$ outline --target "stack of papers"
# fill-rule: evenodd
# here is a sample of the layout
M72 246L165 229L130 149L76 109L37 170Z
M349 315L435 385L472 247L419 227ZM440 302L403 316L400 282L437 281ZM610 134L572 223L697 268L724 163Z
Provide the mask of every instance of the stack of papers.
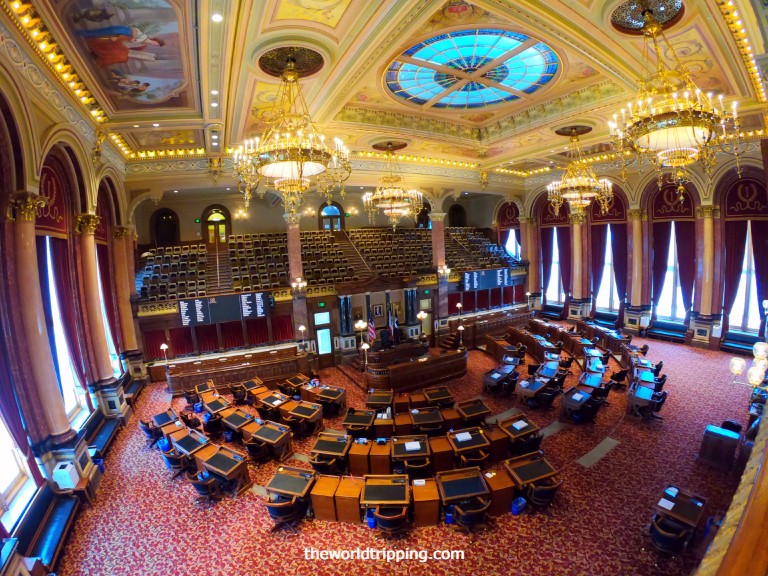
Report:
M572 399L576 401L580 401L583 397L583 395L579 392L573 394Z
M457 434L456 435L456 440L460 442L467 441L472 439L472 437L471 433L467 432L462 432Z
M663 498L658 502L658 506L662 508L667 510L671 510L674 506L674 502L671 501L664 498Z
M523 429L528 426L528 422L524 420L519 420L515 422L511 425L518 431Z
M520 387L523 388L527 388L528 386L528 381L524 381L520 383Z
M408 441L410 442L406 442L404 446L406 451L416 451L420 450L421 447L420 442L416 441Z

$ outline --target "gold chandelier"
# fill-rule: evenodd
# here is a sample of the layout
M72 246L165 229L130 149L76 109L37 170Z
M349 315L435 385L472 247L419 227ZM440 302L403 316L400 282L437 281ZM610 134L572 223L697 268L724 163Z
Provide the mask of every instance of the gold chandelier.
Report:
M296 222L300 216L299 209L304 200L304 195L313 183L330 204L336 188L344 198L344 182L349 178L351 171L348 150L340 139L334 139L333 147L328 146L323 135L319 134L309 114L299 83L299 73L291 57L280 76L281 82L275 102L270 114L271 121L259 137L246 140L234 153L234 175L239 180L238 187L244 197L245 208L247 209L253 192L257 190L263 176L282 197L286 220ZM263 199L267 187L263 187L257 193Z
M411 217L416 218L423 207L423 199L421 193L416 190L408 188L400 171L395 153L398 150L405 148L408 144L387 142L386 145L374 145L375 149L386 151L384 174L380 178L376 192L363 194L363 204L369 218L370 223L374 224L376 216L379 211L386 215L390 224L395 228L402 217Z
M742 145L736 101L732 103L731 111L726 111L721 94L716 100L711 92L705 94L695 84L690 73L677 56L663 32L663 27L654 16L653 10L643 3L642 10L644 43L643 60L644 79L640 81L638 96L617 114L609 124L613 144L624 170L631 163L637 162L641 169L645 159L649 159L657 173L660 188L666 175L676 184L679 198L683 199L684 185L689 179L689 168L699 160L702 164L706 174L710 176L718 152L735 155L739 171L739 156L746 150ZM663 57L663 53L672 54L674 69L666 64ZM651 64L651 51L656 61L655 71Z
M571 126L555 131L560 135L568 135L570 139L568 154L569 163L560 180L552 182L547 186L547 197L554 211L558 213L564 202L568 203L571 214L583 213L593 200L599 204L601 215L609 209L613 197L612 184L608 179L599 179L583 158L579 145L579 136L591 131L590 126Z

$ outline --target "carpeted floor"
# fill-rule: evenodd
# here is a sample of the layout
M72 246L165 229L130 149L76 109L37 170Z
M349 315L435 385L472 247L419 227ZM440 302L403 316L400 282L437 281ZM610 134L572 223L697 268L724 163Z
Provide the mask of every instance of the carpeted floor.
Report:
M625 414L627 399L622 391L610 393L610 406L601 409L595 424L554 426L560 413L558 399L549 411L527 409L511 399L503 400L483 395L481 375L495 365L482 351L471 351L468 375L449 384L457 401L482 395L495 414L515 407L524 411L542 428L551 426L542 446L548 459L561 470L564 484L551 509L498 517L490 531L471 538L443 526L413 529L408 537L391 545L375 538L375 531L361 525L304 520L298 537L283 539L269 535L272 524L262 503L260 486L235 500L226 499L206 511L193 506L194 490L184 479L172 480L157 450L148 449L137 423L138 417L145 419L168 408L170 398L161 385L149 386L139 400L136 412L113 444L95 503L83 508L69 537L58 568L58 575L156 575L311 574L318 576L353 572L358 576L370 574L451 574L533 576L612 576L687 575L704 554L702 529L683 558L659 560L644 530L652 514L652 506L669 481L706 497L706 516L727 508L739 478L696 462L704 426L731 418L746 423L749 388L732 384L728 366L729 355L650 340L650 360L664 360L670 394L663 410L664 422L645 423ZM389 561L305 560L307 547L327 550L371 547L404 550L464 550L465 560ZM322 371L322 382L347 387L349 406L362 407L366 395L336 368ZM278 468L276 462L250 469L256 485L264 485ZM295 442L296 453L307 454L313 438ZM340 417L325 422L327 428L340 429ZM288 464L309 468L306 462L292 459ZM576 366L568 385L580 374ZM174 407L180 408L184 400L173 400Z

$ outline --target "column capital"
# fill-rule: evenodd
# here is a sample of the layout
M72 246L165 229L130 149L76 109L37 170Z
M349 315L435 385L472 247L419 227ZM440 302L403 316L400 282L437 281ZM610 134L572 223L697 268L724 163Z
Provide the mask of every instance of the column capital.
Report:
M94 214L84 213L86 214L77 214L75 229L76 233L83 234L94 235L101 219L100 217Z
M301 217L301 213L286 213L282 216L288 224L297 224L298 226Z
M714 218L720 216L720 212L719 207L712 205L706 205L697 207L697 217L702 218Z
M571 224L583 224L586 220L586 212L578 212L570 213L568 218Z
M30 222L35 222L37 217L37 213L39 209L47 204L48 199L38 194L22 191L13 195L9 207L9 219Z
M641 209L637 208L638 209L632 209L628 210L627 214L630 220L647 220L648 215L646 210Z
M521 225L524 224L528 224L534 221L534 219L530 217L524 216L520 216L519 215L518 220Z
M117 226L113 228L113 239L118 240L131 236L132 232L131 227L125 226Z
M442 222L446 216L447 214L443 212L430 212L429 214L430 220L434 222L435 221Z

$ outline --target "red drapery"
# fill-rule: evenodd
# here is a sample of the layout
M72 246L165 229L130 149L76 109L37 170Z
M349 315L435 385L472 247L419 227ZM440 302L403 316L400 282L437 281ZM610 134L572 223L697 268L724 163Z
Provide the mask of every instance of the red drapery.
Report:
M191 328L179 327L181 328L174 328L169 330L170 346L172 348L173 354L176 357L193 354L194 350L191 333ZM160 357L162 357L162 353L161 351Z
M608 225L593 225L590 230L591 236L591 277L592 295L593 299L592 304L592 308L593 314L596 309L596 300L602 279L605 262L605 251Z
M471 312L475 311L476 305L476 292L474 291L463 292L462 312Z
M501 294L502 288L493 288L490 292L490 306L494 308L501 306Z
M759 334L761 338L765 336L766 330L766 318L762 303L766 299L768 299L768 221L762 220L751 220L751 228L752 244L754 259L756 279L757 293L761 318L760 330Z
M692 301L696 269L696 252L695 223L692 221L675 221L675 232L680 284L684 306L688 314L692 309Z
M165 330L154 330L152 331L147 331L143 333L144 349L144 353L148 359L159 359L163 358L163 354L160 348L161 345L166 342Z
M546 292L548 288L551 276L552 268L553 245L554 241L555 228L541 228L541 251L542 273L542 284L541 288L543 296L542 300L546 303Z
M725 257L724 282L724 328L727 332L727 320L736 298L745 252L748 222L744 220L739 221L726 221L724 235Z
M458 311L455 305L461 301L461 293L455 292L448 294L448 314L451 315L456 314Z
M488 290L483 290L477 292L476 306L478 310L487 310L489 307L489 299L490 299Z
M658 303L663 290L665 277L667 269L667 264L671 232L671 222L658 222L653 224L653 250L652 273L652 283L653 287L652 294L655 316L655 309Z
M245 344L243 334L242 324L239 322L227 322L220 325L223 345L225 350L239 348L243 348Z
M504 305L509 305L517 302L516 301L515 295L516 286L503 287L503 301Z
M267 319L265 318L258 318L245 321L248 335L248 341L250 346L256 346L269 343L269 335Z
M118 321L118 316L116 310L115 292L112 285L112 276L110 266L109 249L107 245L97 244L96 248L102 294L104 298L104 305L114 347L119 352L121 351Z
M7 361L7 351L4 346L0 346L0 414L14 441L17 446L25 456L28 469L37 486L41 486L44 480L30 448L25 427L17 400L11 373ZM0 536L7 537L7 533L0 532Z
M611 238L611 248L614 273L618 296L620 301L620 307L617 322L617 326L623 326L623 317L627 288L628 261L627 252L627 224L610 224Z
M523 302L527 302L525 295L524 284L518 284L513 287L513 299L512 297L514 303Z
M570 300L571 280L571 240L570 236L571 230L569 226L561 226L555 228L557 235L561 280L564 291L566 295L564 299L563 318L567 318L568 314L568 308Z
M275 343L289 341L293 340L293 325L291 315L279 315L277 316L272 316L271 319L273 334L273 338Z
M218 338L217 332L215 324L195 326L195 333L197 341L198 350L200 354L214 352L219 349Z

